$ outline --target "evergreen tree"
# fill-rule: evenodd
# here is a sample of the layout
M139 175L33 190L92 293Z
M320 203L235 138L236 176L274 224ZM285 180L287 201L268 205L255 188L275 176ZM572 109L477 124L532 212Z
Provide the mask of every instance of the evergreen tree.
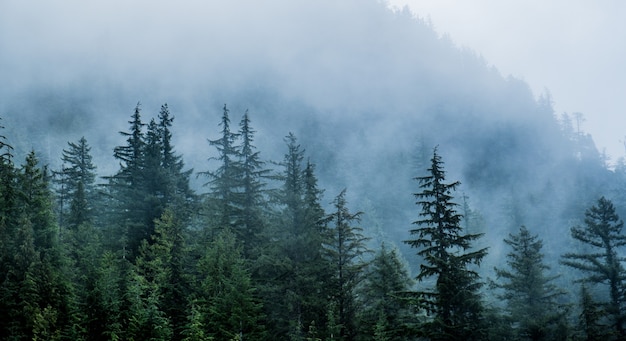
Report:
M93 216L95 188L96 166L92 163L91 149L84 136L76 143L68 142L69 149L64 149L62 155L63 168L54 174L57 175L57 195L60 199L59 216L59 220L62 228L68 228L74 230L81 224L93 222Z
M258 278L262 285L260 289L263 297L268 319L272 323L269 327L272 338L299 340L305 339L312 325L323 334L327 312L327 300L324 286L330 277L326 259L322 258L322 245L324 238L324 213L320 204L321 192L317 187L317 180L314 173L314 166L309 162L305 169L303 163L305 150L298 144L296 136L290 133L285 139L287 151L280 165L284 170L275 178L282 182L282 187L275 192L274 202L279 205L277 214L273 216L272 229L267 231L268 235L267 240L275 240L265 248L264 255L259 259Z
M15 173L14 200L13 214L3 217L12 222L12 226L4 226L8 239L3 236L3 264L4 276L0 288L2 311L2 335L8 339L18 340L43 338L76 337L71 326L76 322L74 314L73 299L74 294L71 285L63 275L67 263L59 247L57 229L53 215L51 194L45 171L39 168L36 155L32 151L26 158L24 165Z
M214 207L218 217L217 221L219 229L236 226L241 215L237 197L240 190L240 168L237 163L240 156L240 152L235 144L238 134L231 132L230 125L229 111L225 104L220 125L222 128L220 139L209 140L210 145L215 146L218 153L218 157L208 159L218 161L221 165L213 172L209 171L202 173L210 178L209 182L206 184L210 186L211 191L209 199L209 206Z
M359 302L363 310L361 315L359 332L362 336L361 339L366 340L373 334L380 340L407 340L407 326L412 319L409 301L407 295L411 289L413 282L401 260L400 255L395 248L390 249L383 243L371 263L365 275L364 283L359 296Z
M131 332L142 338L160 340L168 340L172 338L176 340L182 339L182 333L186 324L187 314L185 310L187 303L183 294L188 291L183 266L183 254L184 241L181 227L170 210L165 210L161 218L155 222L155 232L150 241L144 240L140 248L140 252L137 258L131 291L135 291L140 299L133 302L138 305L132 310L134 318L131 325Z
M557 340L556 335L559 325L565 318L565 312L562 305L557 302L565 293L557 288L552 282L556 277L545 276L545 272L550 268L544 264L541 250L543 243L537 236L533 236L523 225L518 234L511 234L503 241L512 249L507 255L507 263L509 270L495 268L496 274L500 280L495 286L504 290L500 298L507 302L507 308L517 339L526 340Z
M153 130L157 136L157 140L158 148L154 150L160 155L159 160L159 175L160 185L156 192L160 200L161 207L170 207L182 212L187 213L191 207L190 206L195 200L195 195L189 185L189 180L192 170L184 170L184 163L181 155L177 155L172 140L173 136L171 129L174 118L170 114L167 104L161 106L158 118L158 126ZM178 219L183 218L179 214ZM159 215L163 213L162 210Z
M120 161L120 169L114 176L108 177L110 193L113 199L111 208L113 215L112 219L118 228L110 231L106 237L113 239L109 241L116 249L131 257L135 257L142 240L149 238L152 233L153 218L149 213L149 209L146 205L146 199L144 169L146 142L143 130L145 125L142 121L140 111L140 104L138 103L129 122L130 126L130 132L120 132L121 135L127 138L126 145L114 147L114 157Z
M164 212L168 207L180 213L178 219L188 215L195 197L189 186L189 177L192 170L184 171L184 165L181 157L174 152L170 128L173 121L166 104L161 107L159 115L159 121L152 119L148 125L144 135L139 107L136 108L132 118L130 132L121 134L128 137L127 145L116 147L114 156L121 161L120 169L117 174L109 178L112 191L116 205L115 210L118 214L117 220L122 227L123 236L126 240L123 246L127 245L132 259L135 255L143 239L150 241L150 237L154 232L155 222Z
M431 277L437 277L432 290L416 292L422 298L427 311L432 314L432 320L424 325L424 331L427 337L433 340L476 340L484 338L484 324L482 318L483 308L478 291L481 286L479 274L469 266L478 265L487 253L486 249L472 250L472 242L480 238L482 234L464 234L461 225L462 216L456 212L458 204L454 203L452 194L458 186L459 182L446 183L443 163L435 148L427 176L417 177L422 191L414 194L421 209L420 219L413 223L419 227L409 232L417 238L406 241L411 247L420 248L418 255L422 257L424 263L420 265L420 272L417 277L420 282Z
M581 311L579 317L580 324L579 324L582 335L581 339L588 341L597 341L610 339L611 334L615 334L605 330L607 329L605 327L602 323L602 319L606 316L605 315L600 307L594 300L591 294L584 283L581 287L581 292L580 303Z
M240 129L238 135L241 139L240 156L240 166L241 194L240 203L242 216L237 227L241 235L244 247L244 256L249 257L261 246L262 242L264 226L262 210L264 203L263 193L265 184L262 180L267 175L269 171L264 168L264 162L260 160L259 153L253 144L255 132L251 126L248 110L246 111L240 123Z
M363 278L363 270L367 264L362 258L368 251L365 245L368 239L362 235L362 228L352 225L359 222L362 212L350 213L347 207L347 203L345 198L346 190L344 189L334 200L334 212L326 216L326 220L333 226L328 229L329 237L325 246L325 254L332 269L332 278L330 282L329 295L336 304L338 322L340 326L339 338L343 340L354 340L357 333L356 319L357 315L357 287Z
M206 250L204 255L198 264L199 283L198 296L195 303L202 316L200 321L195 320L205 328L203 334L217 340L262 340L266 337L262 323L262 307L257 298L250 274L245 265L245 261L241 254L241 248L237 246L236 240L233 234L226 229L220 232ZM196 328L195 335L200 332Z
M626 258L619 256L621 250L626 244L626 236L622 234L623 221L619 218L611 201L601 196L596 205L586 210L585 215L584 226L575 226L571 228L572 237L582 243L589 251L572 252L564 254L562 263L566 265L582 271L585 275L582 281L589 284L599 285L604 284L608 285L609 298L605 305L606 312L610 319L610 326L622 337L626 336L626 332L624 328L624 282L626 274L622 263Z
M89 311L87 315L88 322L87 329L87 333L94 340L120 340L124 338L124 330L127 323L124 319L124 310L125 304L124 300L125 282L126 279L124 275L123 268L128 261L109 251L105 251L99 261L94 273L94 284L89 296L88 303Z

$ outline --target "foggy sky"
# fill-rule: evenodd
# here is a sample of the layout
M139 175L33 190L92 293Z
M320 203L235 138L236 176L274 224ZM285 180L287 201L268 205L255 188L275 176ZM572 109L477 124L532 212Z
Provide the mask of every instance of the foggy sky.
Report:
M625 155L623 140L626 133L626 68L623 64L626 59L626 2L617 0L589 1L556 0L552 1L528 0L501 1L495 0L461 1L457 0L389 0L393 6L401 7L407 5L420 17L429 18L439 34L447 34L459 45L473 49L485 57L487 61L505 75L511 74L525 80L537 95L548 89L554 100L555 111L559 114L581 112L586 119L581 129L592 134L599 150L605 149L613 161Z
M306 62L307 55L326 47L329 75L340 69L361 73L357 63L333 65L333 46L327 46L329 40L344 44L346 40L334 38L338 21L344 22L346 36L354 37L350 31L359 31L364 37L375 38L378 16L365 16L375 5L367 1L326 2L322 7L313 2L267 1L260 6L248 1L211 2L190 0L173 3L166 1L89 1L66 0L61 2L4 0L0 2L0 72L3 78L0 90L15 89L32 83L56 85L82 81L86 74L95 79L102 77L114 77L127 83L135 98L144 98L137 85L147 81L166 92L173 86L182 90L199 86L210 77L233 89L239 85L236 81L248 79L251 73L263 79L264 73L272 74L271 79L285 87L306 87L310 89L325 82L324 75L297 64ZM626 69L621 65L626 58L626 23L623 19L626 3L619 1L511 1L481 0L472 2L449 0L389 0L392 6L409 4L417 16L430 19L438 33L448 33L453 41L476 51L504 75L511 74L526 81L537 96L547 88L552 94L557 114L582 112L586 118L583 129L592 133L599 149L605 148L614 161L625 154L622 142L626 133ZM346 92L307 92L312 99L336 102L332 95ZM250 59L266 66L262 70L250 64ZM355 6L363 7L358 15L349 15ZM293 23L298 23L300 27L292 32ZM361 43L356 41L353 46L357 51ZM339 86L354 88L348 83ZM398 86L395 91L404 91Z
M228 103L234 127L245 110L249 108L263 160L281 161L284 151L283 137L294 130L321 174L320 186L327 190L326 202L345 187L349 188L347 199L357 207L379 204L380 217L369 214L368 219L380 218L382 230L396 231L397 241L406 238L406 229L415 218L411 193L414 170L411 156L421 135L433 136L427 147L439 145L448 165L451 179L460 179L466 169L483 170L484 166L474 161L494 158L504 174L523 165L533 167L532 178L516 179L517 185L534 195L549 184L551 169L538 169L536 156L523 148L545 147L559 140L558 128L550 126L536 106L537 82L533 83L534 96L527 84L513 78L505 79L471 51L458 49L409 12L392 13L384 2L373 0L328 0L206 1L124 0L100 1L66 0L62 2L0 0L0 116L8 129L29 124L45 127L36 137L25 131L20 138L8 130L8 141L36 148L30 140L44 139L43 161L59 160L66 143L85 136L90 144L99 173L111 175L119 164L112 157L112 148L125 142L117 132L126 130L136 101L141 101L145 121L154 116L166 101L175 120L173 131L177 151L183 155L186 165L199 173L208 169L207 159L216 151L205 140L219 138L218 124L224 103ZM484 55L488 64L532 82L534 75L548 72L538 66L527 75L501 65L478 43L475 49ZM532 128L508 141L510 147L494 157L491 147L468 151L472 146L499 145L511 135L508 126ZM476 207L491 207L498 197L468 193ZM558 108L566 102L556 86L548 85ZM577 107L566 111L582 111L588 118L589 130L599 142L600 138L591 128L593 112ZM499 227L491 237L499 241L508 230ZM50 98L37 93L42 89L52 89ZM497 227L501 215L496 214L489 223ZM508 187L501 187L500 198L509 196ZM432 13L433 27L438 28L437 17ZM590 94L601 87L587 87ZM494 259L499 257L495 249L491 249ZM78 111L86 117L72 117ZM571 77L571 69L561 76ZM72 122L56 122L69 117ZM43 104L30 102L43 98ZM531 228L545 227L534 223Z

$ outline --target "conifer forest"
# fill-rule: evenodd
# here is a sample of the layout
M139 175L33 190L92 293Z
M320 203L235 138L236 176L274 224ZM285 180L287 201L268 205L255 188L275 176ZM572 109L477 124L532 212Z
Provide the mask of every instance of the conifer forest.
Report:
M302 341L419 340L626 340L626 158L611 160L597 149L580 113L556 113L549 91L535 97L523 80L502 76L472 51L461 49L435 32L431 24L404 11L391 11L381 1L346 1L346 8L324 0L323 5L279 6L293 21L294 33L252 18L244 30L227 37L245 42L221 51L220 31L185 31L190 42L215 42L208 52L173 36L145 52L111 50L91 61L71 59L81 71L49 70L36 80L10 83L0 89L0 334L1 340L298 340ZM334 9L321 33L304 32L310 17L320 16L313 8ZM357 31L338 25L347 16L353 16ZM190 48L186 54L167 53L167 47ZM308 45L288 45L295 34ZM202 22L189 13L187 26ZM361 23L376 21L376 33ZM326 30L337 34L320 38Z

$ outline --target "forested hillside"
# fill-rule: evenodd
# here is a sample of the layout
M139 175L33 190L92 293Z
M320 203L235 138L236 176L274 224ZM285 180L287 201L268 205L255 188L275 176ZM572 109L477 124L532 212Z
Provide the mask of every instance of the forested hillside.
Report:
M12 340L554 340L623 339L625 334L624 236L620 217L626 216L626 167L620 158L610 165L584 130L582 114L555 113L549 92L535 97L525 82L504 75L470 50L457 48L448 38L439 36L428 22L403 11L394 12L378 1L348 1L341 5L329 0L299 6L272 1L243 20L236 5L211 8L213 12L191 14L185 4L167 14L181 27L170 32L155 20L136 27L130 15L122 15L115 29L88 26L105 46L69 44L53 49L49 70L0 88L0 250L1 284L0 335ZM140 46L129 49L122 32L132 32ZM280 20L268 22L266 13L274 13Z

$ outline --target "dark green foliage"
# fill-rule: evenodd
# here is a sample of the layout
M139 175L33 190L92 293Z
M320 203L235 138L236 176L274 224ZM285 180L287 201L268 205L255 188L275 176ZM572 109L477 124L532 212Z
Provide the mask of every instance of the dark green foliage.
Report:
M607 340L615 332L608 331L606 327L602 324L602 320L605 318L605 314L599 304L595 302L591 294L584 283L581 287L580 298L580 307L581 309L579 317L579 327L581 334L582 334L580 340L593 341Z
M363 279L363 270L367 264L363 258L369 251L366 247L367 238L362 235L362 228L352 225L359 222L362 212L350 213L345 199L346 191L345 189L333 200L334 212L327 215L326 220L329 226L328 231L329 236L324 244L324 254L331 268L331 277L328 289L328 294L335 305L339 330L338 336L340 340L355 340L357 333L357 287Z
M259 248L264 242L264 219L263 215L264 199L263 195L265 184L262 179L267 176L269 171L263 167L265 163L260 159L260 154L253 145L255 132L251 125L248 111L246 111L240 123L239 136L241 140L240 151L240 170L239 174L241 183L240 203L242 216L239 222L236 230L239 231L244 247L244 256L250 257L259 252Z
M152 322L162 329L163 335L171 335L176 339L180 339L186 323L187 317L186 307L188 302L186 296L189 291L189 280L186 269L184 268L185 248L184 232L180 221L176 218L171 210L166 209L161 217L155 224L155 233L152 237L150 243L144 241L140 249L140 254L135 263L139 281L143 285L139 289L147 291L143 296L148 298L143 304L152 309Z
M157 135L154 143L159 146L151 148L158 153L158 163L154 163L157 169L155 174L158 181L152 194L158 198L161 208L161 213L166 208L171 208L181 212L188 213L191 205L195 200L195 195L190 188L189 181L192 170L184 170L184 163L181 155L176 154L172 141L172 135L171 128L175 117L171 117L167 104L163 104L158 116L158 123L156 129L152 129L152 134ZM179 215L178 219L184 218Z
M245 261L241 253L241 249L237 247L235 236L226 229L219 233L206 249L205 253L198 263L198 295L192 306L196 311L190 318L187 330L187 335L204 335L212 337L216 340L264 340L264 327L262 323L262 307L258 300L252 283L251 276L245 265Z
M124 296L124 292L126 289L126 277L123 269L127 266L127 260L117 257L114 253L106 251L102 256L95 271L93 286L89 292L87 322L87 333L95 340L118 340L123 339L126 324L124 311L125 307Z
M149 208L145 206L145 196L143 174L144 166L145 140L143 130L144 124L141 119L140 110L138 103L131 118L129 132L120 132L121 135L127 138L126 145L114 147L114 157L120 161L120 170L113 176L108 178L110 191L113 201L111 202L112 220L117 226L108 233L106 237L112 239L108 242L117 250L122 250L131 256L135 256L141 241L148 238L152 232L151 223L155 217L149 216Z
M167 104L161 107L158 122L153 119L147 126L147 130L144 135L139 106L136 107L130 123L130 132L122 132L122 136L127 136L127 145L115 147L114 156L120 160L120 169L117 174L109 178L109 185L114 201L112 201L114 218L120 228L122 241L112 241L121 249L128 251L131 257L135 257L143 240L148 240L154 232L154 221L162 215L166 208L170 208L187 213L194 201L194 195L189 186L189 178L191 171L183 171L184 165L181 157L175 154L172 143L172 134L170 130L173 120L170 116Z
M579 270L584 274L582 281L591 285L608 285L608 299L605 303L605 311L610 320L610 326L623 338L626 334L624 327L624 282L626 275L622 262L626 259L619 254L626 244L626 236L622 234L623 221L619 218L611 201L603 197L598 200L597 205L590 207L585 213L585 226L576 226L571 228L572 237L582 243L587 250L583 251L566 253L563 257L562 263Z
M472 242L480 238L482 234L463 234L461 223L462 216L455 211L459 204L454 203L452 194L460 182L446 183L443 163L435 148L428 175L416 178L420 184L421 192L414 194L421 209L420 219L413 223L421 227L410 230L411 235L417 235L416 239L406 241L410 246L421 249L418 253L423 259L417 278L420 282L434 276L436 281L432 290L418 292L427 310L432 316L432 320L424 325L426 336L434 340L473 340L484 339L483 307L478 291L481 286L479 274L471 266L478 265L487 253L487 249L472 250Z
M262 289L266 304L272 311L267 317L276 324L273 329L277 337L298 340L305 338L313 325L322 334L326 324L326 316L328 300L327 284L331 273L327 260L322 257L322 244L325 239L324 212L320 205L322 192L318 189L313 164L309 163L305 166L303 162L305 152L298 143L295 135L289 134L285 139L287 151L281 164L283 171L276 178L281 181L282 187L276 193L275 200L280 210L275 218L276 230L270 230L269 239L278 237L277 243L270 250L273 259L264 258L261 270L270 276L265 276L269 281Z
M364 276L364 281L359 298L359 304L362 308L359 331L361 335L360 339L367 340L374 334L376 340L407 340L407 326L414 318L410 309L409 292L412 288L413 282L401 260L401 256L395 248L390 249L383 243L381 247L377 252Z
M237 196L240 189L240 169L237 164L240 154L239 150L235 144L238 135L230 130L230 122L229 111L224 104L222 119L220 125L222 128L220 139L209 140L210 145L215 146L218 153L218 157L209 159L218 161L220 165L215 171L209 171L202 173L208 176L210 180L207 184L211 190L209 201L211 207L215 207L217 211L213 213L218 215L216 228L221 229L229 227L234 227L238 222L241 207L238 204Z
M79 225L87 223L93 223L93 217L94 213L96 166L92 163L91 149L84 136L76 143L68 142L69 149L63 151L62 157L63 167L59 172L55 172L57 187L58 207L59 223L63 229L68 228L73 230L77 229Z
M507 302L507 310L509 319L515 322L512 326L516 339L525 340L557 340L557 333L559 325L565 318L565 309L558 301L565 293L553 284L555 277L546 276L545 272L550 268L544 264L541 251L543 244L541 240L531 234L523 225L518 234L511 234L503 241L512 249L507 255L508 269L495 268L495 271L499 281L493 284L504 291L499 297Z
M3 212L2 251L2 261L3 279L0 285L0 315L0 332L5 338L18 340L27 339L73 337L75 318L73 311L74 293L68 280L64 278L66 262L58 242L57 228L53 214L51 194L45 173L39 166L35 154L31 151L20 169L12 173L15 177L8 192L14 196L5 201L11 210Z

